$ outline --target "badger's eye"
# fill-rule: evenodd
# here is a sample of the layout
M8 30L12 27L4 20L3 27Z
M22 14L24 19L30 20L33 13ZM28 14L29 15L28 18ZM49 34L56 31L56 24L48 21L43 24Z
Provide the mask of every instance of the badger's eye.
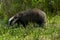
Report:
M13 17L16 19L18 17Z

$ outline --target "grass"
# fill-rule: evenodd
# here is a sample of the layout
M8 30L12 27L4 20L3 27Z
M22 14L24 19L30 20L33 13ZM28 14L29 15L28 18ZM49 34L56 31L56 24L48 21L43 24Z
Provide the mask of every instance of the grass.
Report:
M53 16L50 20L48 17L47 22L47 26L46 24L45 28L38 27L34 27L33 24L28 25L26 28L27 29L23 28L22 24L20 27L16 28L14 28L15 26L12 28L12 26L10 27L5 24L1 19L0 22L0 40L60 40L60 16L58 15L54 17Z

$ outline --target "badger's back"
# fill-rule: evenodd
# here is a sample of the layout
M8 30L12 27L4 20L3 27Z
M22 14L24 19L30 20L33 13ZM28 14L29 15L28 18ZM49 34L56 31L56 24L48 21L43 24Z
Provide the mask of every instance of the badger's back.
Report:
M41 20L41 21L45 21L46 19L46 14L42 11L39 9L33 9L23 12L23 15L21 20L24 21L29 21L33 22Z

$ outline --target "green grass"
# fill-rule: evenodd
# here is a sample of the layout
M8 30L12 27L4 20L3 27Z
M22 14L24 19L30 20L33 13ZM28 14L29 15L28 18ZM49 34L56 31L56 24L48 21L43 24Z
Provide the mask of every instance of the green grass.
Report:
M39 27L34 27L33 24L27 25L26 29L21 25L20 27L16 28L14 28L15 26L12 28L12 26L10 27L7 25L1 20L0 21L0 40L60 40L60 16L56 15L58 16L52 17L50 20L48 17L47 21L47 25L43 28Z

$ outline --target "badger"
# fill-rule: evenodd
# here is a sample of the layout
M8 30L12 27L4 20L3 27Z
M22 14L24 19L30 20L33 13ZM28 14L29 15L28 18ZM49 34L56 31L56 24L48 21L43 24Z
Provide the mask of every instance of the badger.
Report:
M22 24L25 28L29 22L36 23L41 26L41 25L44 26L46 22L46 13L39 9L29 9L31 10L27 10L25 11L19 12L15 15L11 17L8 21L9 26L10 25L13 25L17 23L17 25L18 25Z

